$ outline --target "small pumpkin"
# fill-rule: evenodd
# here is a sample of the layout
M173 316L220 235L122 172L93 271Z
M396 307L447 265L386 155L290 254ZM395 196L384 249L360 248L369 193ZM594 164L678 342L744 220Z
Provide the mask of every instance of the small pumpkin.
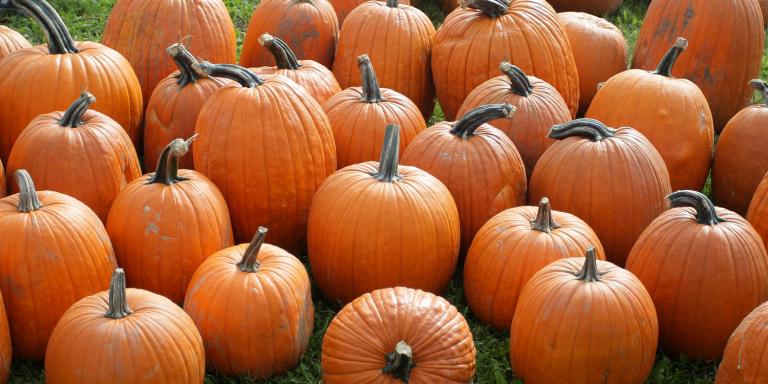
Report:
M729 339L715 378L715 384L759 383L768 381L768 366L765 362L767 357L765 347L768 342L768 334L765 330L765 325L768 320L768 303L763 303L750 313L738 326Z
M401 287L378 289L364 294L345 306L331 322L323 338L321 360L324 384L340 384L353 382L368 383L406 383L417 384L442 383L471 383L476 367L476 352L471 332L466 321L459 311L446 300L429 292Z
M0 25L0 59L12 52L22 49L31 48L32 46L26 39L24 36L12 29L4 25Z
M558 12L567 12L569 11L584 12L600 17L612 14L622 5L623 0L547 0Z

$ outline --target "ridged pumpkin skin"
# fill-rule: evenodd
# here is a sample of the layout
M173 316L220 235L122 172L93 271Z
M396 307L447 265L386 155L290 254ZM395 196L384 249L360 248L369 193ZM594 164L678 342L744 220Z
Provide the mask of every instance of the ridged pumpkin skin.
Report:
M314 323L314 312L309 278L304 266L297 258L280 248L263 243L266 230L261 228L251 244L242 244L227 248L213 254L201 265L190 282L184 305L185 310L191 317L200 331L205 344L208 368L225 375L248 375L255 378L263 378L282 374L296 366L308 346Z
M672 190L688 189L701 191L708 175L713 154L714 140L714 130L712 116L705 96L697 86L689 80L672 78L669 74L675 59L687 44L684 39L679 39L670 51L665 55L656 71L649 71L633 69L622 72L610 78L598 92L588 109L585 117L597 119L610 126L629 126L641 132L654 146L659 152L664 160L669 173Z
M673 72L672 76L690 79L700 88L707 98L714 119L716 131L720 132L731 117L747 104L751 92L747 80L759 77L764 46L764 32L758 1L752 0L654 0L649 7L641 27L633 58L632 68L652 69L667 49L680 35L690 42L689 52L680 59Z
M556 11L561 12L575 11L576 12L584 12L600 17L614 13L622 4L624 0L547 0L554 7Z
M141 170L138 157L130 139L120 125L109 117L94 110L86 110L96 99L85 91L65 112L54 112L35 117L19 137L10 154L7 168L10 175L18 169L25 169L34 175L36 186L42 190L51 190L66 194L88 205L105 223L114 199L129 183L141 176ZM9 189L13 194L20 190L16 183L10 181Z
M0 296L0 382L7 383L11 369L12 357L12 346L7 314L5 308L4 301L1 294Z
M370 0L329 0L333 7L337 15L339 26L342 27L344 21L351 11L355 9L358 6ZM399 3L405 5L411 5L415 6L418 4L411 4L411 1L407 0L400 0Z
M419 9L408 5L398 4L398 0L366 1L352 11L342 27L333 68L334 74L343 88L361 85L357 60L358 56L367 54L378 71L378 78L381 86L400 92L418 105L423 117L427 119L431 116L434 108L434 87L430 62L432 45L436 32L431 20Z
M552 7L543 0L513 0L507 8L503 0L472 0L469 5L493 10L494 19L482 11L471 8L461 8L449 14L437 33L432 52L432 70L437 95L447 120L454 120L461 105L472 90L485 81L497 75L498 64L503 61L511 62L530 75L535 76L554 86L564 98L573 117L578 112L579 86L577 69L570 43Z
M544 197L557 202L560 210L574 214L585 221L597 234L605 250L607 260L623 266L635 241L648 224L665 210L664 197L670 193L669 176L661 156L647 139L637 131L627 127L610 130L600 123L589 119L581 119L560 127L554 127L549 137L558 136L561 140L551 146L539 161L533 173L529 187L529 201L536 201ZM579 129L584 127L588 129L587 137L579 137Z
M110 274L117 265L108 235L101 221L89 208L72 197L52 191L35 192L28 175L25 171L18 171L25 174L24 194L15 194L0 200L0 287L6 306L15 356L24 359L41 359L45 354L49 337L59 319L70 306L82 298L105 289L108 285ZM19 212L20 203L23 210L29 212Z
M527 185L524 165L519 153L512 142L504 133L485 123L491 119L507 117L514 114L515 108L510 104L493 104L479 107L465 114L459 122L441 122L420 133L403 154L402 163L425 171L439 180L448 188L457 205L461 227L461 255L465 254L479 228L495 215L506 209L526 204L526 193Z
M285 41L292 49L299 60L313 60L328 68L332 67L340 26L332 5L326 0L266 0L260 2L255 9L250 20L243 44L240 60L240 65L247 67L259 67L272 65L274 61L271 55L260 46L258 40L264 33L268 33Z
M768 319L768 303L763 303L750 313L739 325L730 337L717 372L715 384L756 384L768 381L768 355L765 350L765 346L768 342L768 328L764 327Z
M0 24L0 60L8 54L14 51L22 49L31 48L32 46L23 35L8 27Z
M758 186L750 203L748 212L746 216L747 219L763 240L764 244L768 243L768 178L764 177Z
M553 144L555 140L548 138L547 134L552 126L562 124L571 120L569 109L559 92L547 83L533 76L527 76L522 70L506 62L501 62L501 71L504 75L495 77L482 83L469 94L459 110L458 116L462 116L472 109L486 104L509 103L518 108L512 116L505 119L492 120L488 124L504 132L512 141L520 153L526 168L526 174L529 179L537 161L549 146Z
M567 258L553 262L535 274L525 286L520 296L511 329L510 340L510 358L515 374L527 383L569 383L580 384L603 383L644 383L654 365L658 338L658 325L653 301L641 282L631 273L609 262L596 260L594 252L587 253L587 258Z
M203 344L200 335L192 321L181 308L163 296L142 289L125 288L124 277L120 286L122 297L114 302L124 305L123 311L114 311L110 303L113 290L96 293L75 303L62 317L52 335L45 361L46 382L51 384L104 383L127 384L159 384L163 383L202 384L205 376L205 360ZM109 318L118 312L122 318ZM126 307L131 310L130 315L125 311Z
M185 36L193 36L194 42L193 47L198 57L217 63L236 63L236 38L234 26L224 2L220 0L118 0L113 7L102 36L103 44L116 50L126 57L136 72L141 85L145 106L159 83L176 69L175 65L165 57L165 47Z
M678 200L680 195L697 196L695 203L687 202L683 205L697 204L695 210L678 204L661 215L648 226L633 248L627 262L627 268L641 280L653 298L659 317L661 346L667 355L675 357L684 352L690 358L707 360L720 358L730 335L746 315L768 298L768 257L761 238L746 220L731 211L713 206L711 202L698 192L682 191L669 196L671 201Z
M627 69L627 43L620 29L605 19L582 12L565 12L558 14L559 19L564 28L571 45L579 76L579 116L584 114L595 96L599 83L606 81L614 75ZM606 0L596 0L601 3Z
M476 352L471 332L465 319L447 300L427 292L403 287L397 287L378 290L364 294L345 306L330 323L323 339L321 361L324 384L360 383L391 384L403 382L394 375L405 374L411 384L450 383L470 383L474 375L476 365L475 358ZM403 341L411 350L411 356L400 354L400 365L390 361L387 354L392 353L392 361L397 355L397 344ZM386 367L392 374L381 372Z
M596 247L596 257L601 260L605 259L604 251L596 234L587 224L577 217L568 213L551 210L548 199L542 199L539 207L521 206L505 210L491 218L477 233L468 252L463 271L464 293L468 304L473 313L484 322L501 331L505 331L510 328L520 293L534 274L552 262L563 258L583 255L589 247Z
M438 293L445 289L453 274L457 263L460 241L460 228L458 212L450 192L439 180L418 168L397 165L397 144L392 144L398 129L390 124L387 129L382 161L361 163L343 168L329 177L316 192L310 211L308 229L308 253L314 280L327 298L345 303L368 291L395 286L406 286Z

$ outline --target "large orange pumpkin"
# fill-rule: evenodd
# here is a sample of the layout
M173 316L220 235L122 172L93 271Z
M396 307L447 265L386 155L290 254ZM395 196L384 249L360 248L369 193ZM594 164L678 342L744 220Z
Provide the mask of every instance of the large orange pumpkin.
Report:
M655 361L659 327L653 302L640 280L631 273L609 262L597 260L594 247L586 251L586 258L567 258L553 262L535 274L525 286L520 296L511 328L510 341L510 360L515 373L527 383L569 383L580 384L603 383L644 383L650 373Z
M129 273L129 284L133 287L144 289L164 296L177 303L181 304L190 279L202 262L213 253L234 243L229 213L223 196L216 186L201 173L191 170L179 170L179 161L188 151L193 137L188 140L176 139L167 145L161 156L154 173L146 175L129 184L116 198L110 211L106 227L114 248L118 264Z
M694 82L706 96L713 115L716 129L719 133L731 117L747 104L750 94L748 79L756 78L760 73L765 38L761 13L758 2L754 0L654 0L650 5L642 24L634 53L632 67L640 69L652 69L663 54L666 48L673 44L679 35L691 42L689 52L679 60L672 74L676 77L686 78Z
M696 191L678 191L667 197L672 208L662 214L649 225L637 241L627 261L627 268L641 280L653 298L659 317L661 347L668 356L677 357L681 352L694 359L716 359L721 357L729 337L744 317L768 298L768 255L760 237L746 220L737 214L722 208L715 207L707 197Z
M572 11L589 13L593 15L602 17L603 16L614 13L622 4L624 0L547 0L558 12L565 12Z
M205 377L205 357L201 337L192 321L181 308L163 296L140 289L126 289L125 276L122 269L116 269L113 274L108 291L100 292L84 298L67 310L52 334L45 361L46 382L50 384L100 383L131 384L141 383L148 384L176 383L181 384L202 384Z
M22 192L0 199L0 288L6 305L14 350L17 357L29 359L41 359L45 354L49 336L60 317L75 302L86 296L105 289L111 272L117 265L107 232L98 217L89 208L72 197L52 191L36 191L29 173L24 170L14 172Z
M230 375L248 375L255 378L264 378L275 375L279 375L296 366L308 346L314 323L314 312L309 278L304 266L297 258L280 248L264 243L267 230L261 226L250 243L227 248L213 254L200 266L190 282L184 303L185 310L191 317L200 331L205 345L208 367L220 373Z
M453 197L458 209L461 226L461 255L465 254L479 228L492 217L505 209L526 204L526 193L527 185L524 165L519 153L510 139L501 131L486 123L492 120L512 116L516 109L510 104L492 104L478 107L468 112L457 122L441 122L420 133L403 154L402 163L416 167L429 173L446 185Z
M456 384L472 382L476 366L475 358L476 352L471 332L466 321L459 311L445 299L430 293L403 287L376 290L362 295L344 307L331 322L323 338L321 361L324 384L366 383L397 383L428 384L437 383Z
M739 325L730 337L717 372L715 384L724 384L763 383L768 381L768 354L765 347L768 343L768 329L765 325L768 321L768 303L763 303L750 313Z
M448 120L453 120L457 115L457 111L469 93L476 87L497 74L498 63L505 61L513 63L526 72L551 84L561 93L573 116L578 111L579 85L577 69L570 43L552 7L543 0L470 0L468 8L462 8L450 13L436 35L432 55L432 70L438 99Z
M415 167L400 166L398 162L399 128L390 124L387 128L381 159L378 163L372 161L349 166L338 171L329 177L317 191L310 210L308 229L308 253L314 280L327 298L345 303L364 293L377 289L396 286L406 286L438 293L446 288L456 267L460 242L460 226L457 208L449 190L436 178Z
M335 144L329 121L319 104L304 88L282 76L259 76L244 68L232 65L218 65L202 62L193 67L209 76L230 78L240 85L223 88L213 94L202 108L196 126L199 136L194 153L195 168L209 178L221 189L230 210L236 242L247 242L261 223L270 228L274 244L296 254L305 248L307 214L316 189L336 168Z
M38 116L31 122L18 138L10 154L8 164L8 172L12 173L19 169L25 169L34 175L38 188L60 192L75 198L88 205L105 223L114 199L130 182L141 176L140 162L128 136L120 125L109 117L88 107L97 100L91 93L85 92L64 112L53 112ZM19 187L12 182L9 189L13 192L19 192Z
M234 26L224 2L220 0L118 0L113 7L103 32L102 39L103 44L116 50L125 56L134 68L141 84L145 106L158 84L176 69L173 63L166 59L164 49L181 36L193 36L198 57L214 62L235 63L236 57L236 38Z
M561 210L574 214L585 221L595 230L606 252L607 259L618 265L623 265L636 239L650 222L665 210L664 197L670 193L669 177L663 160L656 149L642 134L631 128L612 129L593 119L579 119L564 125L553 127L549 136L560 141L552 145L544 154L534 170L529 187L529 199L535 202L545 196L557 202Z
M32 45L28 42L24 36L12 29L4 25L0 25L0 59L12 52L18 50L32 47Z
M689 80L672 78L671 74L675 61L687 46L687 41L680 37L664 56L655 71L648 71L636 69L627 70L610 78L596 95L587 112L586 117L597 119L610 126L630 126L645 135L663 157L669 173L672 190L686 189L701 190L708 175L713 154L714 132L712 117L706 98L699 88Z

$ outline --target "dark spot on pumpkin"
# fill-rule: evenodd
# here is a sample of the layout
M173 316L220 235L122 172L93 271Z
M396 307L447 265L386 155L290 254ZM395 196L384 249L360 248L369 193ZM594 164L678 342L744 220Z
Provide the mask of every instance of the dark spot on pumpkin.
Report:
M673 29L673 24L669 19L665 18L660 22L660 23L654 34L654 37L657 38L663 37L672 27Z
M689 5L684 15L682 26L682 30L685 30L688 24L691 20L693 18L694 14L693 8Z

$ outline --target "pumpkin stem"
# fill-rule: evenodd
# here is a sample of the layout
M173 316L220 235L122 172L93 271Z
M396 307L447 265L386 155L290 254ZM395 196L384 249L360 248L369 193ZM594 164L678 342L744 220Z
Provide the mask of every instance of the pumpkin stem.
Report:
M59 126L65 127L76 128L83 124L82 117L92 104L96 102L96 98L90 93L86 91L83 91L78 99L71 104L65 112L59 122Z
M268 230L264 227L259 227L251 242L245 251L242 259L237 265L242 272L251 273L257 272L261 264L256 260L261 247L263 245L266 234Z
M185 47L181 41L168 47L166 51L172 58L179 69L180 73L176 77L178 85L182 88L206 76L205 74L195 71L192 65L197 64L197 60L195 58Z
M279 38L274 37L267 33L265 33L259 37L258 42L270 51L274 58L278 69L284 69L297 70L302 66L299 62L295 54L285 42Z
M762 104L768 104L768 83L760 79L754 79L750 81L751 86L756 90L760 92L762 100L761 99Z
M17 208L18 212L27 213L41 209L44 206L39 199L32 179L29 173L24 169L20 169L15 172L15 177L20 190Z
M518 67L507 62L502 62L500 65L500 71L509 78L512 86L512 92L518 95L525 97L529 96L532 93L533 89L532 85L526 74Z
M586 251L586 255L583 267L582 267L581 271L576 274L577 280L583 280L586 282L596 282L600 280L600 273L597 268L597 261L595 248L591 245Z
M467 140L468 140L480 126L490 121L500 118L509 118L513 115L517 108L508 103L503 104L489 104L478 107L466 113L459 121L455 122L449 133Z
M66 26L60 16L52 6L46 0L0 0L0 9L10 9L17 10L27 15L36 21L45 34L48 44L49 54L57 54L78 53L79 51Z
M386 362L385 366L381 371L385 374L389 374L405 383L408 383L411 371L414 367L412 348L404 341L399 341L396 345L394 350L385 356Z
M710 199L700 192L691 190L681 190L669 194L666 198L669 202L671 208L682 207L693 207L696 212L696 221L701 224L710 225L714 225L726 221L717 215L715 206Z
M509 0L470 0L463 2L462 7L467 7L479 10L481 12L487 16L493 19L500 17L508 13Z
M117 268L112 275L108 296L108 309L104 317L117 320L127 317L134 312L128 307L126 292L126 280L124 270L121 268Z
M166 146L160 156L155 172L146 184L161 183L167 186L189 179L178 176L178 169L179 159L188 152L193 141L198 137L197 133L186 140L178 138L174 140Z
M246 68L232 64L215 64L205 61L201 61L191 64L192 67L196 73L202 76L219 77L230 79L236 81L242 86L248 88L252 88L264 83L263 79L259 76Z
M397 0L386 0L386 6L392 8L397 8L399 5L399 1Z
M382 96L379 84L374 70L372 64L368 55L364 54L358 57L358 63L362 78L362 101L368 103L378 103L384 100Z
M379 165L379 170L371 175L379 181L394 182L400 180L402 177L398 174L399 162L399 150L400 134L399 136L400 126L393 124L391 124L386 127L384 144L383 145Z
M538 208L537 216L535 220L531 221L531 225L533 230L544 232L549 234L552 230L560 228L560 225L554 221L551 210L550 203L547 197L543 197L540 201Z
M653 73L667 77L671 77L671 73L672 69L680 54L686 49L688 45L688 41L682 37L678 37L675 43L666 53L663 57L659 64L657 68Z
M548 137L558 140L561 140L573 136L581 136L595 142L615 136L616 130L608 127L598 120L586 118L580 118L564 124L558 125L554 125L550 130Z

